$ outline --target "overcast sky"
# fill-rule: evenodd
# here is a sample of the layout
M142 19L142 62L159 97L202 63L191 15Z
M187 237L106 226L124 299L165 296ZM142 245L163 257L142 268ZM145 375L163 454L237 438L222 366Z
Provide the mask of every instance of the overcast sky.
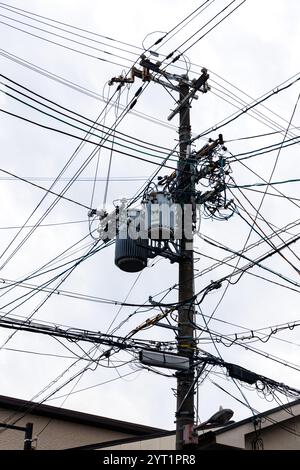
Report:
M94 121L105 107L102 97L111 96L117 87L108 87L107 82L130 68L143 47L147 48L199 6L201 2L169 0L114 2L55 0L7 0L7 4L102 35L97 36L81 31L76 32L90 39L83 39L34 21L0 4L1 74L19 84ZM270 91L299 73L299 26L300 4L295 0L247 0L241 7L186 52L190 78L198 78L204 65L209 70L211 91L192 103L192 133L198 135ZM23 245L19 246L31 229L26 228L18 234L18 226L35 224L56 198L50 194L41 202L45 192L0 172L0 253L0 282L21 280L85 237L78 247L80 251L60 263L84 254L93 241L89 235L87 209L62 199ZM46 403L110 417L170 429L174 428L175 394L176 380L139 369L137 362L124 364L134 358L125 352L88 369L77 384L77 378ZM245 273L236 285L229 285L210 325L215 332L231 334L299 320L298 306L299 288L256 266L250 272L288 286L283 287ZM69 366L92 345L83 343L78 345L31 333L17 332L0 352L1 394L31 400ZM1 168L48 188L70 158L80 141L1 113ZM106 248L78 266L59 288L84 295L139 303L177 283L177 265L156 257L140 275L123 273L114 264L114 246ZM300 82L275 95L255 109L259 114L246 113L231 124L195 142L195 150L222 132L229 152L237 154L281 142L292 115L300 89ZM108 330L113 319L117 335L125 335L158 311L138 312L121 325L134 312L134 308L114 306L53 294L36 312L33 319L104 332ZM278 381L300 388L299 361L299 332L297 328L275 334L267 343L255 342L250 346L294 364L294 370L237 345L227 348L220 344L214 346L205 332L199 347L217 356L216 346L223 358ZM167 148L173 148L177 140L178 116L169 123L166 119L175 105L174 99L159 85L152 82L138 100L133 113L129 113L118 128L122 132ZM199 388L199 417L204 421L221 406L233 408L235 421L251 415L250 410L212 384L211 379L240 400L245 398L219 368L208 375ZM102 207L105 182L98 180L93 192L93 180L98 164L97 177L106 179L110 152L104 148L92 160L65 195L87 207ZM235 251L242 249L249 233L249 226L237 213L228 222L201 218L201 232ZM10 290L3 284L0 291L1 313L29 317L46 298L47 293L39 292L31 298L19 298L31 290L21 285ZM275 227L280 228L299 219L299 201L266 195L260 214ZM257 176L239 163L232 163L232 175L238 184L254 184L270 178L277 155L273 152L244 161ZM7 80L1 77L0 105L2 109L31 120L75 134L81 138L84 134L5 95ZM166 55L177 48L230 2L216 0L208 3L206 10L161 47L158 52ZM154 172L156 166L114 152L112 159L111 177L118 179L128 177L147 178ZM281 150L272 180L277 181L300 178L297 145ZM110 181L106 203L125 197L130 198L139 190L144 181ZM214 264L206 255L222 260L227 252L209 246L196 235L194 244L203 255L197 255L196 269L200 271ZM86 144L52 190L60 192L93 150L93 144ZM298 283L299 275L284 258L277 255L264 262L265 266ZM195 283L197 292L233 269L223 265L198 277ZM120 97L120 108L111 107L104 123L110 126L141 84L137 81ZM235 189L235 195L252 216L264 195L247 190L242 195ZM260 411L277 406L277 402L259 397L256 391L242 389L253 409ZM215 309L227 285L223 283L222 288L208 295L202 305L203 314L210 316ZM172 332L154 326L138 337L156 340L175 340ZM88 363L81 361L36 399L41 400ZM25 66L23 60L73 83L71 87ZM299 182L277 186L286 196L299 198ZM299 268L299 246L295 244L283 252L289 261ZM300 107L294 113L287 138L298 135ZM253 260L271 248L265 243L247 253ZM87 47L30 27L29 24L92 46ZM32 285L38 285L56 275L56 271L27 281ZM27 34L20 29L81 51L82 54ZM232 141L237 138L273 132L280 133L248 140ZM180 69L169 67L170 72L181 74L186 70L185 62L179 62ZM285 240L299 232L297 225L281 236ZM13 330L0 330L1 347ZM258 222L268 236L272 229L264 222ZM189 45L211 27L213 23L196 35ZM78 390L104 382L109 382L82 392ZM176 302L176 290L165 299ZM253 231L249 243L261 239ZM277 247L281 242L276 236L273 240ZM20 350L49 354L38 355ZM75 391L65 399L60 396ZM58 287L56 280L49 287ZM240 267L248 262L241 259ZM203 324L200 314L197 322Z

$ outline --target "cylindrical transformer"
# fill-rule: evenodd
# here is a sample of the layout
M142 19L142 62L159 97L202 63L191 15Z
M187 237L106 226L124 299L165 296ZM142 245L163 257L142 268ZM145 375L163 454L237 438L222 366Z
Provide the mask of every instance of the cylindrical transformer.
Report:
M140 211L136 210L129 212L129 217L125 224L122 225L116 238L115 249L115 264L122 270L128 272L139 272L147 266L148 250L148 238L142 238L142 233L140 227L140 221L137 220L140 216Z
M161 191L154 191L149 194L145 202L146 216L146 221L148 228L148 235L151 240L169 240L174 238L175 215L174 212L175 208L170 194L167 194Z

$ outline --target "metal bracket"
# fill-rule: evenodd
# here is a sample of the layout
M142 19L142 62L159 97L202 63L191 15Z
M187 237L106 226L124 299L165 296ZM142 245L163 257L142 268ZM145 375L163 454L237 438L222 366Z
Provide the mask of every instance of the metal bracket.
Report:
M149 253L148 256L150 258L154 258L157 256L161 256L170 260L171 263L178 262L182 259L182 255L180 255L175 244L170 241L158 241L160 240L154 241L152 240L150 245L148 248ZM162 248L161 246L156 246L157 243L159 245L163 244ZM172 246L175 251L174 250L173 252L171 248Z

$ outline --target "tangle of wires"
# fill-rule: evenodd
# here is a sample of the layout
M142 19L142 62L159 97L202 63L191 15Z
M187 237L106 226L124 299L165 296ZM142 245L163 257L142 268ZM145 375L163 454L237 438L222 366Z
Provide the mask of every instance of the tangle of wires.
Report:
M267 396L273 396L276 392L283 394L287 397L294 398L299 398L300 390L289 386L285 384L274 380L267 377L251 371L240 366L235 364L226 362L221 359L210 354L205 358L203 358L199 361L215 365L226 369L229 377L231 377L233 380L237 380L243 384L248 384L245 386L251 386L251 389L256 389L259 393L263 394L264 399L269 397Z
M213 218L219 220L228 220L235 212L235 205L233 199L228 199L226 189L231 172L231 168L228 160L224 157L225 147L220 144L209 149L204 155L200 154L200 158L196 156L195 182L198 183L201 179L201 186L209 189L206 191L196 191L195 196L196 203L201 204L202 208L202 213L205 218Z

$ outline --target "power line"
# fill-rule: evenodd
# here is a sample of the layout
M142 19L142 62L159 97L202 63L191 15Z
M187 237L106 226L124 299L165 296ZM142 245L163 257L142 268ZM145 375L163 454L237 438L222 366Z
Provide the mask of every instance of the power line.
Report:
M260 208L257 209L256 216L254 219L250 216L242 204L236 196L237 200L251 220L251 224L243 217L239 211L236 213L249 225L251 230L248 239L252 231L261 236L260 232L263 234L267 243L271 248L276 249L276 247L274 243L269 240L271 239L266 238L266 234L262 228L258 225L257 220L257 215L260 215L263 220L270 229L273 230L271 226L266 219L262 216L260 212ZM298 274L300 273L299 269L280 252L278 253ZM300 260L297 254L292 250L290 246L287 246L288 250L296 257L299 262ZM284 240L278 232L272 232L279 238L282 243L286 243ZM252 208L255 208L249 199L243 194L241 190L240 191ZM257 226L258 230L253 227Z
M141 88L135 93L134 97L123 112L115 122L113 126L112 130L116 128L125 117L129 109L132 109L133 105L137 102L138 97L141 93L143 91L143 87L139 87ZM69 188L73 182L82 172L86 168L93 158L95 154L95 151L92 151L89 156L77 171L73 177L73 181L72 181L67 185L65 187L60 194L64 194ZM55 183L68 167L71 163L78 153L80 149L86 142L81 139L81 143L73 153L69 159L67 163L59 174L56 181L53 184L50 189L52 188ZM2 269L16 253L24 244L28 239L31 235L35 229L32 229L19 244L12 253L1 266ZM36 226L38 226L56 205L59 200L58 197L50 206L39 220ZM26 221L25 224L27 224L31 217L35 212L46 196L43 197L32 213ZM20 230L3 252L1 256L2 257L20 233ZM103 112L102 111L96 121L97 121ZM102 139L102 141L107 139L108 133L105 139ZM107 108L107 104L104 109L105 110ZM87 135L90 133L88 131ZM7 111L4 112L8 113Z
M103 101L105 101L103 97L94 92L61 77L57 75L53 74L22 59L7 52L2 50L0 54L8 59L12 60L20 65L24 66L45 76L56 81L85 94L96 99ZM152 122L156 123L160 125L171 129L175 129L175 126L173 126L148 115L143 113L134 111L129 111L134 115ZM282 118L268 108L264 107L273 114L285 120ZM262 116L266 119L262 113L255 112L254 113ZM254 118L260 122L264 122L259 119ZM240 91L240 89L232 85L232 86ZM226 82L227 81L221 77L220 78ZM269 127L271 125L265 124ZM219 78L219 74L214 74L217 75ZM244 91L243 93L248 96ZM277 123L276 126L280 127ZM217 83L213 80L211 81Z
M239 141L256 139L259 138L264 137L268 137L272 135L276 135L282 132L280 131L275 131L267 133L266 133L254 135L249 136L245 136L237 138L231 139L226 139L226 143L230 143ZM299 129L297 126L295 129Z
M15 174L0 168L1 172L18 180L26 183L32 186L42 190L46 192L47 194L51 194L56 196L60 199L62 199L84 208L88 210L90 209L90 207L83 204L72 199L68 198L53 191L49 189L35 183L26 179Z
M8 93L0 90L0 92L5 93L5 95L17 101L26 106L52 118L75 129L77 129L86 133L86 129L79 127L74 124L68 122L56 116L46 112ZM127 145L116 142L119 146L135 151L137 151L142 154L156 158L164 158L159 155L151 154L140 149L141 148L135 149ZM88 132L91 136L103 139L103 136L98 135L93 132ZM166 152L160 150L150 149L153 151L166 155ZM106 141L110 143L112 141L107 138ZM86 126L90 126L90 124L83 124ZM145 146L139 145L140 148ZM66 133L66 135L73 135ZM69 119L71 118L67 116ZM94 142L88 141L92 143ZM109 135L108 133L105 134ZM124 140L126 139L121 139Z
M55 22L53 23L61 24L70 28L77 30L88 32L89 34L103 38L113 42L124 44L136 50L143 51L143 49L131 44L126 43L122 41L120 41L89 31L85 30L81 28L77 28L72 25L57 21L44 16L35 14L26 10L19 9L10 5L10 8L14 8L14 10L8 10L9 8L1 7L7 9L8 11L13 12L39 22L41 21L34 18L29 17L26 15L22 15L22 13L18 13L16 10L25 12L35 16L36 17L42 18ZM244 92L222 77L215 73L213 74L215 75L226 83L227 83L232 87L238 90L238 91L251 98L248 94ZM263 106L265 108L273 114L280 118L280 119L284 120L282 117L267 108ZM120 48L104 43L101 40L101 44L107 45L109 47L115 48L118 50ZM121 49L125 52L133 53L125 49ZM208 2L204 2L199 8L200 8ZM223 85L219 85L224 89L227 90ZM71 34L77 34L70 31L68 32ZM51 27L57 28L57 27L51 24ZM196 64L190 64L198 67L200 67ZM213 80L211 81L217 84L219 83ZM206 5L204 9L206 8L211 4ZM179 69L184 70L181 66ZM90 40L95 41L91 37ZM168 42L170 38L164 42ZM237 96L234 93L233 96ZM196 14L198 15L201 11ZM262 113L259 114L263 116ZM157 50L161 48L159 47ZM242 103L245 104L245 102ZM257 111L254 112L257 113ZM45 22L40 22L43 23ZM166 57L168 56L163 56ZM228 92L231 93L233 92Z
M238 158L240 161L244 160L269 153L276 151L280 149L289 147L300 143L300 136L296 136L296 137L291 138L282 142L274 144L257 149L244 152L237 154L234 155L235 160L238 156L243 158ZM232 159L229 160L232 161Z
M51 357L65 359L71 359L73 360L75 356L74 355L72 356L61 355L52 353L47 353L35 351L20 349L12 348L8 348L4 347L3 350L4 351L16 352L24 354L28 354L35 355L43 357Z
M300 284L282 274L277 272L270 268L266 266L261 264L261 262L270 257L276 254L281 250L287 247L291 244L296 242L296 241L300 240L300 235L296 236L288 242L283 242L280 246L275 248L266 254L259 257L259 261L252 260L245 255L241 252L236 252L236 251L222 245L214 242L207 237L201 236L201 240L202 239L209 244L216 247L234 254L249 261L248 269L252 268L253 266L257 266L281 278L295 286L300 288ZM218 283L223 281L228 280L237 274L236 270L232 274L225 276L218 281Z
M59 399L66 397L92 389L97 388L100 386L107 384L128 376L141 372L142 371L138 369L133 371L132 371L122 375L121 377L116 377L112 379L106 380L106 381L85 387L78 390L72 391L71 392L67 394L63 394L49 399L46 401L51 401Z
M1 2L1 8L5 8L4 9L22 16L26 16L26 15L17 12L28 13L37 18L42 18L55 23L83 32L85 32L91 35L103 38L112 42L116 42L136 49L141 50L141 48L137 47L125 42L116 40L112 38L81 28L44 16L10 5ZM175 31L182 26L185 27L191 21L190 18L193 17L192 20L201 12L202 7L206 5L211 0L205 0L204 2L173 27L161 37L157 40L154 43L151 47L159 44L163 41ZM62 30L71 34L80 35L64 29L49 24L33 18L27 16L29 19L45 24L54 28ZM84 37L84 38L94 42L100 42L94 40L90 38ZM127 52L129 51L122 49L118 49Z
M42 224L38 227L54 227L67 225L78 224L86 223L89 221L87 220L81 220L77 221L70 221L60 222L54 223ZM5 226L0 227L0 230L10 230L19 229L23 226L18 226L14 225L16 226ZM34 226L32 225L28 225L23 228L31 228Z
M13 80L2 74L0 74L1 77L18 87L43 100L60 109L58 110L48 105L37 99L33 98L27 94L22 92L11 86L3 83L5 89L1 91L12 98L17 99L5 91L7 89L11 90L26 98L27 98L34 102L63 116L85 125L86 126L91 124L98 130L102 129L102 132L110 131L111 128L102 124L95 123L92 119L85 116L48 98L35 92L31 89ZM132 141L136 141L139 147L149 149L165 154L170 151L171 149L149 142L116 130L119 140L133 144ZM28 103L19 100L23 105ZM62 111L67 111L71 116ZM166 150L167 152L163 152L160 150ZM121 105L118 101L117 106ZM50 113L49 116L54 117ZM37 108L32 108L37 110Z
M223 266L225 265L233 268L237 271L235 275L240 274L247 274L258 279L260 279L275 285L292 291L300 294L300 290L295 289L283 284L279 282L256 273L250 272L248 266L239 268L236 268L236 266L228 262L229 257L222 260L217 259L217 258L197 250L194 250L195 253L200 255L206 258L217 262L216 264L204 270L206 273L213 270L217 266ZM194 279L200 277L201 273L197 273ZM232 285L233 283L229 284Z
M199 38L196 40L182 52L179 53L172 61L173 64L175 62L181 57L197 43L213 30L226 19L243 4L247 1L243 0L242 2L231 11L215 24L206 32ZM189 41L205 27L212 22L215 18L221 14L231 6L236 0L232 0L231 2L218 13L209 21L195 33L187 40L178 47L177 50L181 49L181 47ZM173 55L174 51L172 54Z
M223 101L229 104L235 108L240 111L243 107L248 105L248 103L230 91L225 87L221 86L226 91L220 90L214 86L211 93ZM258 122L263 124L267 127L271 129L275 130L276 133L284 134L285 128L278 122L274 119L272 119L265 114L260 111L256 109L251 109L248 115L254 119ZM260 106L265 109L269 112L279 118L283 121L287 121L282 117L274 112L269 108L263 105ZM291 130L287 133L290 135L295 136L295 135ZM216 90L223 94L222 96L214 91ZM252 102L258 101L249 96L251 98ZM218 83L211 79L211 83ZM225 98L224 95L229 97L230 100ZM297 128L293 126L293 129L297 129ZM247 96L248 96L246 93L242 92Z
M23 59L0 48L0 55L10 60L39 74L66 86L89 97L105 103L107 104L107 100L103 96L76 83L49 71ZM130 110L131 114L140 118L170 129L176 129L176 127L170 124L164 122L154 117L144 113L138 111ZM111 104L115 104L113 100ZM120 105L123 109L123 105Z
M1 8L9 9L7 7L14 10L10 10L8 11L13 11L17 10L23 12L24 14L24 12L36 17L45 19L68 27L74 29L91 34L92 35L106 39L112 42L116 42L125 45L136 48L137 49L141 49L137 47L125 42L119 41L110 37L106 36L81 28L56 20L53 19L45 16L34 13L24 9L19 8L15 6L6 4L2 2L0 2ZM36 20L34 21L39 21L40 23L40 20Z
M265 183L268 184L267 180L266 180L260 175L243 162L238 160L239 159L235 159L235 161L239 162L241 165L257 177ZM287 197L284 193L282 193L276 186L272 187L274 186L271 187L281 196L290 202L298 208L300 208L300 205L296 203L294 198ZM234 157L235 158L233 155L233 154L230 155Z
M272 193L268 192L267 195L267 196L271 196L278 197L292 201L295 201L300 202L300 199L291 196L287 196L285 195ZM249 191L258 193L262 194L265 192L263 191L262 191L248 187L246 188L242 188ZM233 189L235 189L234 187Z
M47 273L49 270L45 271L41 271L46 267L52 266L77 253L83 249L87 249L87 246L91 246L91 243L78 248L78 244L79 245L88 238L91 238L89 233L83 237L61 252L49 261L45 263L41 266L20 279L16 281L14 281L2 278L0 281L6 287L1 287L0 290L6 289L11 286L6 293L10 291L14 288L21 285L22 283L26 283L26 281ZM0 297L1 297L6 294L1 294ZM74 249L77 245L77 247L74 251ZM35 289L38 286L34 286ZM27 287L32 287L31 285Z
M133 107L137 103L138 98L147 86L145 85L140 87L138 91L135 94L133 98L119 117L115 122L111 130L114 131L127 114ZM34 228L23 240L8 258L1 267L5 266L8 262L15 254L24 244L33 232ZM80 170L78 170L76 175L74 175L74 179L79 175L90 162L96 153L93 151L83 165L82 165ZM82 141L80 145L76 150L71 157L61 173L58 175L60 176L76 155L80 148L83 142ZM40 219L38 223L39 224L53 208L57 204L57 199L49 208ZM1 256L5 255L4 254L11 245L18 235L19 233L16 236L4 251ZM69 187L70 187L72 183L68 184L61 193L66 192ZM29 218L26 222L26 224L32 215L36 210L38 206L37 206L29 217ZM156 44L162 40L160 40L154 44ZM107 135L105 140L107 140L108 135ZM110 100L113 98L114 94ZM108 107L106 105L105 109ZM42 201L38 204L40 205Z
M81 141L82 142L89 143L97 147L100 147L106 149L111 149L101 143L95 142L85 138L77 136L77 135L66 132L59 129L44 125L40 123L8 111L0 108L0 112L2 112L10 116L14 117L31 124L35 125L44 129L53 131L58 133ZM141 157L119 150L114 151L123 155L127 156L152 164L161 166L161 164L157 162ZM176 168L166 165L163 167L174 170ZM61 194L59 197L61 198Z
M3 21L0 21L0 24L4 25L17 31L22 32L32 37L40 39L52 45L55 45L72 52L74 52L81 55L86 57L91 58L110 64L115 65L119 67L125 67L128 65L119 63L111 60L105 59L99 56L94 55L87 52L82 51L74 47L68 46L52 40L48 39L44 37L28 31L24 29L12 25ZM76 41L70 40L74 43ZM34 28L39 29L39 28L34 27Z
M260 413L256 410L253 408L256 414L260 414L259 415L264 417L264 419L265 419L273 424L275 424L284 430L291 434L295 436L300 437L300 434L294 431L293 429L286 426L282 424L278 421L274 419L267 416L267 412L265 413ZM220 389L228 395L235 399L235 400L249 408L248 404L247 404L240 400L222 387L218 384L211 380L210 380L216 387Z
M294 106L292 114L285 132L283 140L277 154L268 182L268 184L259 204L259 206L256 211L255 217L250 226L250 231L246 240L244 247L245 248L250 238L253 231L255 224L257 227L257 218L259 214L269 187L271 181L277 166L281 150L288 133L295 113L300 97L300 92ZM299 273L298 268L292 263L279 251L280 256L283 257L296 272ZM290 248L286 243L284 246L288 246L289 250L296 256L294 252ZM278 236L282 242L284 240L278 235ZM228 283L227 288L228 290L229 285ZM274 246L272 242L271 246ZM242 275L241 275L238 280L239 280ZM253 207L252 202L251 205Z
M244 350L253 352L255 354L265 358L279 364L289 368L298 372L300 372L300 368L299 364L296 364L269 353L266 352L254 347L249 344L244 344L238 341L233 340L229 337L227 335L212 331L211 330L211 334L213 334L217 342L228 348L236 345L243 348ZM207 331L203 327L199 326L197 327L202 331L200 332ZM199 338L197 341L199 342ZM226 342L225 344L224 339Z
M193 138L191 139L191 143L198 139L227 125L233 122L241 116L246 113L250 110L271 98L276 94L280 93L285 90L289 88L299 81L300 81L300 77L299 77L286 85L281 87L279 86L274 89L270 92L265 95L261 98L257 100L253 103L244 107L241 111L236 113L230 117L224 120ZM288 80L292 80L295 76L294 76ZM296 74L296 76L298 75L300 74Z
M109 179L110 182L143 182L149 179L145 176L111 176ZM49 176L22 176L27 180L33 182L40 181L46 182L53 181L57 178ZM85 176L83 177L77 177L76 182L94 182L94 177ZM0 177L0 181L13 181L16 179L12 177ZM106 182L107 177L102 177L98 176L100 177L96 177L96 182ZM69 181L73 179L70 177L61 177L59 181Z

